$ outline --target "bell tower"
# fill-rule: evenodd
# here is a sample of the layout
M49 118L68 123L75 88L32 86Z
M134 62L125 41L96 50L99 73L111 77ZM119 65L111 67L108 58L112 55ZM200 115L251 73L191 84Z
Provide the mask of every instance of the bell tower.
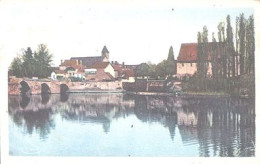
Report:
M106 61L109 61L109 52L106 47L105 45L102 50L102 56L104 59L102 60Z

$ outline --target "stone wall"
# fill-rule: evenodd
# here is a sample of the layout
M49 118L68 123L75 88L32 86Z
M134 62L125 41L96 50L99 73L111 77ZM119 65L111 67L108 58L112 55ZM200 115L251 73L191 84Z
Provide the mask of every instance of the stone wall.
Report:
M115 81L111 82L71 82L68 87L69 87L70 91L77 90L121 90L122 88L122 82L120 81Z
M123 89L127 91L140 92L164 92L166 91L164 87L164 81L160 80L150 80L148 81L144 80L140 81L142 80L138 81L137 81L133 83L127 82L123 82Z

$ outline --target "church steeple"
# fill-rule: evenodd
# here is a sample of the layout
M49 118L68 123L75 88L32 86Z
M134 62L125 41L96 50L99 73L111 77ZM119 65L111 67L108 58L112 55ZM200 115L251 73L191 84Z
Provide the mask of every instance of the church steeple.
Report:
M109 52L106 47L105 45L102 50L102 57L107 58L108 61L109 59Z

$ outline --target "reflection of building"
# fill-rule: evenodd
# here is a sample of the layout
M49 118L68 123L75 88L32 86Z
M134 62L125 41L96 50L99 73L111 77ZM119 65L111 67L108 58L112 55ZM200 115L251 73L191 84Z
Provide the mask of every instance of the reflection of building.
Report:
M134 115L143 122L149 123L154 122L162 127L167 129L172 140L174 140L175 134L179 132L183 145L195 145L200 156L245 156L254 155L255 139L255 117L253 104L247 100L234 100L227 98L195 98L148 96L121 94L70 94L68 101L60 102L60 95L51 95L46 103L40 95L31 96L24 100L26 103L21 107L19 96L9 96L9 116L17 126L22 126L26 132L30 134L36 131L42 137L47 137L55 127L55 118L60 118L55 116L57 114L67 121L75 121L75 123L92 123L100 125L105 133L109 133L111 122L118 118L124 118L130 115Z
M178 125L189 126L197 126L197 120L198 122L197 118L198 119L195 114L196 113L191 112L193 113L186 113L181 110L180 110L177 112L178 116Z

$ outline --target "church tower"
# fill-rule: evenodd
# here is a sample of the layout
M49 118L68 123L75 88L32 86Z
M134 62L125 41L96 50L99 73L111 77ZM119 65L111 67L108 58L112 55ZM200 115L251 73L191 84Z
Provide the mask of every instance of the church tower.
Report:
M105 45L102 50L102 57L104 58L103 61L109 61L109 52L106 47Z

